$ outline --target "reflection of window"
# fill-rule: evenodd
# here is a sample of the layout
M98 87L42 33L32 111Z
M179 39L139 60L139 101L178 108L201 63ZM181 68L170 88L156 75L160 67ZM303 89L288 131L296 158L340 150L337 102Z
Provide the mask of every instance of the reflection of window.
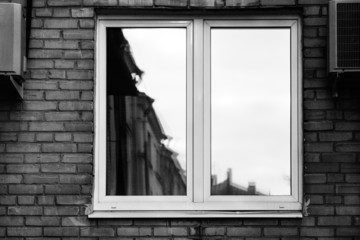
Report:
M302 131L301 127L300 20L296 16L256 18L245 19L234 17L225 19L209 17L201 18L197 17L170 18L164 17L143 20L125 17L117 19L101 17L98 24L96 111L95 176L94 213L90 216L148 217L161 216L206 217L235 217L250 212L259 216L273 216L278 213L288 216L299 216L301 208L301 147Z

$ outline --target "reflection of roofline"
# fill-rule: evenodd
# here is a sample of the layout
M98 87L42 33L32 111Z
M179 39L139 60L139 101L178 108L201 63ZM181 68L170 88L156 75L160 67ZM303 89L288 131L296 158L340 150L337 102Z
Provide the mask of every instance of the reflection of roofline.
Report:
M143 92L139 92L139 97L142 97L146 99L149 105L147 106L149 106L145 111L145 117L146 115L149 119L150 124L157 130L156 133L159 140L163 140L168 138L167 137L165 133L161 123L152 105L155 100L147 95L147 94Z

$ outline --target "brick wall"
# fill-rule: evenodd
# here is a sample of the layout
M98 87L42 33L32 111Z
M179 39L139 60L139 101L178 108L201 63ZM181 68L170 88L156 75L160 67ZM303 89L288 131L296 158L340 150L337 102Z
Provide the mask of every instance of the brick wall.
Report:
M0 101L0 237L12 239L72 239L76 238L93 239L141 239L190 239L262 239L351 240L360 239L360 83L344 78L338 85L339 98L332 98L332 82L328 79L326 69L327 25L328 0L97 0L34 0L28 70L23 101ZM99 6L153 8L173 7L186 9L213 8L268 8L301 7L303 11L304 107L304 192L310 199L309 216L298 219L89 219L85 215L85 204L91 203L93 175L93 123L94 31L95 19L94 8Z

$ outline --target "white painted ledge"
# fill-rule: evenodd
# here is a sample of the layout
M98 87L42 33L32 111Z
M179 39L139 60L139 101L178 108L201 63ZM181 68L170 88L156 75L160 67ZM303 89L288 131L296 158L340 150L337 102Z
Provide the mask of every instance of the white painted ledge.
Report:
M303 214L299 211L94 211L87 216L90 218L302 218Z

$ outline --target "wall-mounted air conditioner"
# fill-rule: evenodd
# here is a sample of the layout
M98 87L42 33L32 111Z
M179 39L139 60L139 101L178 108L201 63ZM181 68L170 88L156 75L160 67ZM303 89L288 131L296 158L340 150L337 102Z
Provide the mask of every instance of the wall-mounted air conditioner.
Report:
M0 3L0 94L4 92L8 94L14 91L22 97L22 85L26 62L25 53L25 20L22 11L22 5L13 3Z
M331 0L329 3L329 72L360 72L360 0Z

